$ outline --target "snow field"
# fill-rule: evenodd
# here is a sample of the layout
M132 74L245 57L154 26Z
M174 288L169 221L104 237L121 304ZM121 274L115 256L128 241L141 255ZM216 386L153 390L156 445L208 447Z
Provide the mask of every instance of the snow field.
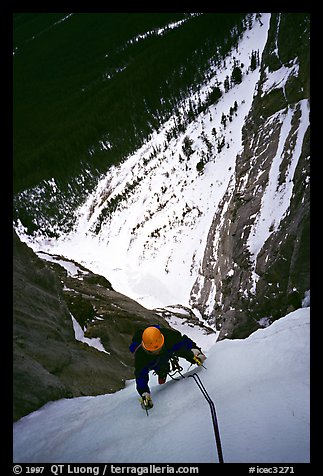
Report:
M186 378L179 381L168 380L162 387L157 384L157 377L150 373L150 384L154 407L147 416L140 406L134 380L128 381L124 389L116 393L92 397L83 397L50 402L39 410L28 415L14 424L14 462L95 463L217 463L217 453L209 405L192 378ZM187 371L186 362L181 360L185 374L197 372L215 405L221 438L224 462L239 463L286 463L309 462L309 328L310 308L302 308L287 315L266 328L257 331L245 340L223 340L208 349L204 368L192 368Z

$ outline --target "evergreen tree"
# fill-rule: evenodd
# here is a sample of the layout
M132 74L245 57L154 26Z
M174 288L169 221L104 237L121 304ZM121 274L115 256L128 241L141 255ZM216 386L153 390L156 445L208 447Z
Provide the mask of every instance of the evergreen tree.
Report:
M226 124L227 118L225 114L223 113L222 112L221 123L223 124L224 128L226 128Z
M216 86L212 90L208 95L207 97L206 104L208 106L218 101L222 94L220 88Z
M224 136L222 136L222 140L220 140L222 141L218 140L217 149L218 153L220 153L224 147L225 145L225 140Z
M202 173L204 169L204 164L203 160L201 160L197 163L196 168L199 173Z
M194 151L192 148L193 142L194 141L188 138L190 137L186 136L184 137L183 143L182 150L184 154L187 158L188 161L194 152Z
M230 83L229 76L226 76L225 80L224 81L224 85L225 93L226 91L227 93L230 88Z
M257 68L257 53L256 51L252 51L251 58L250 66L250 70L253 71Z
M240 67L236 66L235 66L232 72L231 77L231 82L234 84L240 84L242 80L242 71Z

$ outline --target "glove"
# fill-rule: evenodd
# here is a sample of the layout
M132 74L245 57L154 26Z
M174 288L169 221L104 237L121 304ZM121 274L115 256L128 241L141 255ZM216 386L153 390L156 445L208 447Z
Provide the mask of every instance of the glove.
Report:
M142 394L140 401L142 408L145 410L151 409L153 406L152 398L148 392L146 392Z
M194 355L193 359L197 365L202 366L203 362L206 360L206 356L201 352L201 350L194 348L193 347L192 351Z

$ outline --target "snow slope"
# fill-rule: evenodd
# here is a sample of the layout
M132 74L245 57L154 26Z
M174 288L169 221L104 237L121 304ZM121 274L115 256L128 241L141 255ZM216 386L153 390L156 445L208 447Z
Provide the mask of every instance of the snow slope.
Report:
M177 381L169 380L164 386L158 386L155 375L150 374L152 396L155 404L148 417L140 407L134 381L129 381L124 389L116 393L92 397L65 399L49 403L37 411L26 416L14 424L14 462L95 463L192 463L217 462L217 454L209 406L192 378L187 378ZM215 404L225 462L240 463L286 463L309 462L309 347L310 308L301 308L280 319L267 328L259 330L244 340L223 340L210 347L206 352L208 358L205 363L207 368L190 369L188 373L197 372Z

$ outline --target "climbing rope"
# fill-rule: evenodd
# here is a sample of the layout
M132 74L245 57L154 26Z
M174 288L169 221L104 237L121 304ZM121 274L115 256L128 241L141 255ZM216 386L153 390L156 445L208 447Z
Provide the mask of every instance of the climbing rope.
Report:
M199 376L195 373L192 374L188 375L188 377L192 377L195 381L208 403L210 407L213 425L216 443L218 453L219 463L224 463L220 436L219 429L217 420L215 407L214 403L207 392Z
M219 463L224 463L220 435L219 429L214 402L212 400L204 386L198 374L194 373L187 376L192 377L201 391L203 395L208 403L210 407L213 426L218 455ZM183 378L187 378L182 374L183 368L179 365L179 361L177 357L174 357L171 359L172 367L171 373L167 374L174 380L180 381L180 378L176 378L173 376L177 373Z
M201 391L204 397L208 403L210 407L213 426L218 455L219 463L224 463L223 456L220 435L217 419L215 407L214 403L209 395L197 373L194 373L187 376L188 377L192 377ZM167 374L174 380L178 381L182 378L187 378L182 372L183 368L179 363L179 358L176 356L171 356L170 362L172 367ZM179 378L173 377L177 372L180 376ZM204 366L201 362L199 365L205 367ZM147 415L148 415L148 411L145 407Z

